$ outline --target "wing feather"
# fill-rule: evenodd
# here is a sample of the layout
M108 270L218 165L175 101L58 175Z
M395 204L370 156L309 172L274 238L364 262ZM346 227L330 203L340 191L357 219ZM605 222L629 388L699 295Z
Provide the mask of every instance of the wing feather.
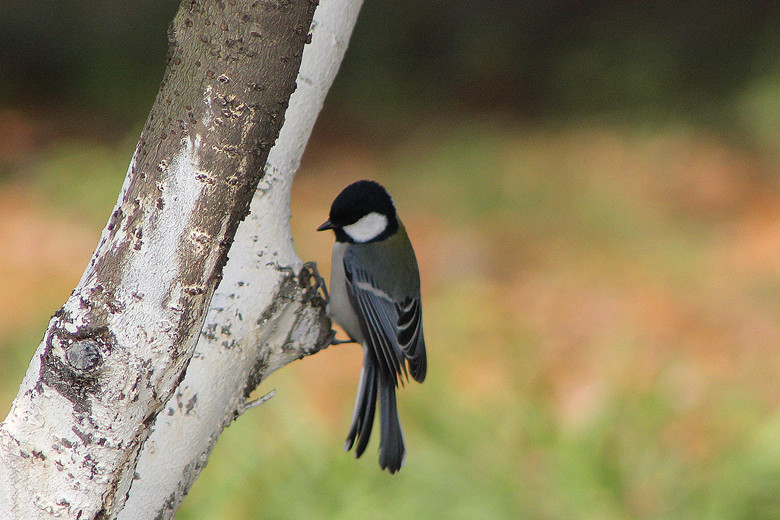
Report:
M393 379L397 385L399 380L403 382L410 374L416 380L422 382L425 377L427 366L425 347L422 330L421 306L419 297L399 302L394 301L388 294L377 288L372 278L352 261L350 255L345 255L344 263L348 292L353 307L360 316L360 321L369 348L372 349L382 371ZM407 360L410 366L407 370Z
M400 304L395 305L398 315L398 343L409 363L410 373L415 380L421 382L425 379L427 368L426 352L422 326L421 306L419 298L411 298Z

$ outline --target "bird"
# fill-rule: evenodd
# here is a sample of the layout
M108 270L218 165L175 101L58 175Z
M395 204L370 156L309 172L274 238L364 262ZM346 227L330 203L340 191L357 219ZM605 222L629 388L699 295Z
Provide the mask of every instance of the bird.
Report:
M419 271L415 253L405 228L397 214L394 202L385 188L375 181L361 180L347 186L332 202L328 218L316 231L333 230L335 235L332 257L330 289L327 310L329 317L343 328L350 340L333 340L337 343L355 342L362 345L364 355L351 426L343 449L348 452L354 445L356 457L360 457L367 446L372 429L378 400L380 423L379 466L394 475L405 463L406 450L397 408L396 389L411 377L421 384L427 375L427 359L423 330Z

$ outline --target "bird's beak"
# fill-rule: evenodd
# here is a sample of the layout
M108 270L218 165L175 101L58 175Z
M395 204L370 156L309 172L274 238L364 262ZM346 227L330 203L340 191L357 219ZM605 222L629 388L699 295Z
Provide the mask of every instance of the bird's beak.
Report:
M327 220L321 225L317 228L317 231L321 231L333 229L336 227L329 221L331 220Z

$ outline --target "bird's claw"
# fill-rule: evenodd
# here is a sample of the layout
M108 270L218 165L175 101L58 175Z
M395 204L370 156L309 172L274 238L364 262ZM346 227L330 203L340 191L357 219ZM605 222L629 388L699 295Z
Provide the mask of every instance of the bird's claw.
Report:
M357 341L350 337L348 338L350 339L337 339L336 336L337 332L336 331L332 329L330 333L330 345L337 345L351 343L357 343Z
M309 285L309 287L314 289L315 294L321 292L325 304L329 304L329 295L325 281L318 271L316 262L311 261L303 264L299 277L306 280L307 285L313 280L313 284Z

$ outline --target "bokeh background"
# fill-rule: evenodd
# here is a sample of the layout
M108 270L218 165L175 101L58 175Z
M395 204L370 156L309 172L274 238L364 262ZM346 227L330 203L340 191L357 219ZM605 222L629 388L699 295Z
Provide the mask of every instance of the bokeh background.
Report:
M275 388L278 396L228 427L177 517L182 519L443 518L494 519L658 519L777 520L780 511L780 3L734 0L631 2L522 0L367 1L345 62L310 143L293 192L292 225L299 255L329 271L331 237L315 233L337 191L353 180L372 177L392 192L413 240L421 266L430 370L425 385L408 384L399 396L409 453L407 466L395 477L379 471L375 440L359 461L342 452L361 364L360 348L344 344L290 365L263 383L260 392ZM109 214L164 69L167 27L177 7L173 1L32 2L0 4L0 416L5 416L50 315L64 302L85 266Z

